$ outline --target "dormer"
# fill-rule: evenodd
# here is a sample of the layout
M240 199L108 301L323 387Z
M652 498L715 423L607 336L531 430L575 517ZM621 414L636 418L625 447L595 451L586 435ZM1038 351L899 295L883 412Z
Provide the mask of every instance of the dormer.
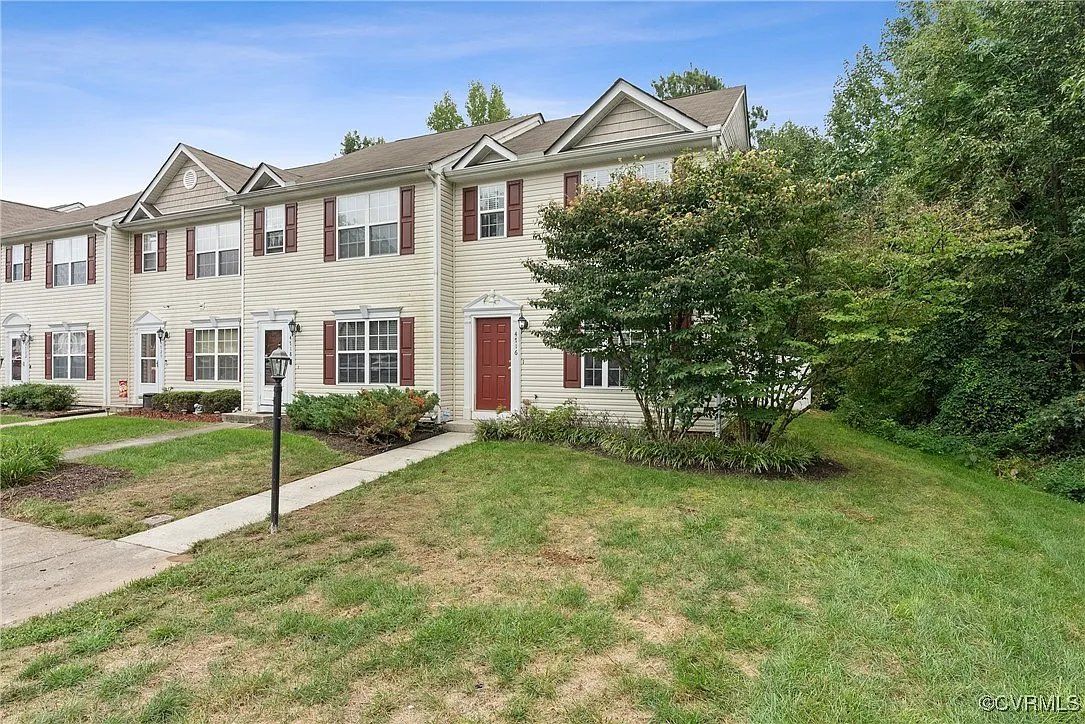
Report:
M178 144L154 178L125 217L124 222L147 220L185 212L230 205L227 197L236 192L238 185L251 175L252 169L236 162L184 144Z

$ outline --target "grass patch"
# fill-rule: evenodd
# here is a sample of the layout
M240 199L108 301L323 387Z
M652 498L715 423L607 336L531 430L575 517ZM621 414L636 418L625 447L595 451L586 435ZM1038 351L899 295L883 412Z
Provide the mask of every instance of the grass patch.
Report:
M15 438L48 438L65 450L140 437L181 429L195 427L198 423L121 416L113 416L69 419L33 426L20 426L4 430L3 436Z
M0 414L0 425L3 425L20 422L28 422L36 418L14 414Z
M1085 525L1081 506L960 466L952 460L898 447L815 416L798 422L795 433L843 464L849 472L829 480L779 480L661 471L542 444L477 443L420 463L285 518L279 535L259 525L202 545L194 561L71 609L5 630L0 678L6 712L14 720L93 706L92 718L293 720L578 721L987 721L976 702L982 694L1009 692L1071 693L1085 673L1085 561L1080 554Z
M143 530L141 519L161 513L182 517L267 489L270 483L270 431L250 429L225 429L140 447L124 448L86 458L83 462L131 471L132 477L121 482L85 492L72 501L57 501L28 498L20 499L8 506L5 515L30 522L103 538L116 538ZM349 458L310 436L283 434L281 477L284 483L348 462Z

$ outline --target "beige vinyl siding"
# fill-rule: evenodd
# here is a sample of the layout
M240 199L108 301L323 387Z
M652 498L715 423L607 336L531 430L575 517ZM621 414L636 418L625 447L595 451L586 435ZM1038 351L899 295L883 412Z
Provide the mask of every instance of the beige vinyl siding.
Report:
M112 227L109 231L110 239L110 306L109 313L110 323L109 404L119 406L130 404L132 396L132 389L129 383L129 399L122 399L119 395L119 380L132 381L132 354L130 324L131 283L133 262L133 250L131 237L128 233Z
M104 262L104 235L99 233L97 251L96 284L91 285L45 288L46 240L32 241L32 277L30 281L0 282L0 322L12 313L17 313L29 323L31 339L27 349L28 381L70 385L77 389L77 403L83 405L103 405L103 379L108 372L104 365L106 338L104 327L104 280L106 273ZM62 323L87 325L87 330L95 330L95 380L45 379L45 334L54 330L49 325ZM91 230L87 229L79 233L67 233L64 238L75 236L86 237ZM9 356L5 331L3 338L5 359ZM1 377L6 381L8 372L6 359Z
M252 256L252 207L246 207L242 249L245 271L245 324L242 335L244 408L251 409L254 403L254 350L256 325L251 313L272 310L295 312L301 330L294 341L294 389L316 395L361 389L358 385L323 385L323 322L335 319L334 311L361 307L402 307L401 316L415 318L415 388L430 390L433 384L433 326L434 322L433 277L434 246L433 231L433 186L425 176L419 175L406 181L353 188L338 195L415 185L415 254L324 261L323 226L323 196L298 200L298 252Z
M130 274L131 283L129 317L125 325L114 330L117 335L124 334L134 340L134 321L148 311L160 318L170 336L165 342L165 357L162 378L164 387L186 390L240 389L241 381L185 381L185 329L198 326L191 320L211 317L238 318L242 316L241 297L241 275L187 280L186 275L186 227L215 223L230 222L239 223L240 209L233 207L221 217L187 225L167 227L167 270ZM134 347L130 347L130 404L141 405L134 365ZM241 265L243 270L247 260L245 240L241 239ZM243 350L240 363L244 368L245 360ZM127 257L131 267L131 251Z
M727 121L723 128L723 135L728 148L747 150L749 149L748 138L748 121L745 104L744 102L739 102L735 111Z
M456 309L455 266L455 254L456 218L454 214L454 185L442 177L440 181L441 197L441 321L441 389L440 394L443 408L453 412L457 383L457 367L462 359L462 350L459 346L460 333L462 329L462 322L457 319Z
M669 133L679 130L674 125L630 100L626 100L620 103L595 125L593 129L576 145L580 147L601 144Z
M169 214L227 204L225 190L209 174L191 160L183 166L158 196L148 201L164 214ZM194 170L198 178L193 190L186 189L183 184L184 173L190 169Z

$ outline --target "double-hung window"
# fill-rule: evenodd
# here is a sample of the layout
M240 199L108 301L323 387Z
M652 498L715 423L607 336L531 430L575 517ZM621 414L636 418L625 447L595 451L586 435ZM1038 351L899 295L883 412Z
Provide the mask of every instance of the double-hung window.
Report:
M72 238L53 240L53 286L85 285L87 281L87 237L72 237Z
M198 381L239 381L239 360L240 349L238 328L194 329L194 378Z
M490 238L501 237L505 235L506 219L506 185L502 183L478 187L479 207L479 238Z
M22 281L24 277L25 261L25 246L20 244L12 247L12 270L11 277L12 281Z
M267 254L284 252L285 246L285 206L266 207L264 217L264 247Z
M614 388L626 386L626 377L624 369L616 362L611 361L586 353L583 357L583 374L582 378L584 387Z
M339 384L383 384L396 385L399 381L399 323L397 319L374 319L374 320L340 321L337 326L337 380Z
M52 337L52 378L57 379L79 380L86 379L87 359L87 333L83 331L70 331L66 332L53 332Z
M148 232L143 234L142 241L142 271L147 272L157 271L158 243L157 232Z
M636 177L646 181L669 181L671 173L671 162L667 160L659 160L655 161L646 161L635 166ZM584 170L581 175L582 185L600 188L610 185L623 167L619 166L611 166L600 168Z
M236 222L222 223L196 227L196 277L200 278L240 274L240 225Z
M399 254L399 194L396 189L384 190L337 197L337 225L338 255L339 259Z

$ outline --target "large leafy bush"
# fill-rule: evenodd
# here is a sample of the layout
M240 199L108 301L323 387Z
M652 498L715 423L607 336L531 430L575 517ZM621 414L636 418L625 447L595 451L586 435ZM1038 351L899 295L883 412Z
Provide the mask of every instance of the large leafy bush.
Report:
M5 436L0 433L0 485L5 486L19 485L27 482L36 476L55 469L60 464L61 454L59 445L47 438L26 436L22 437Z
M204 393L200 391L180 390L169 389L154 395L151 401L152 408L160 411L178 414L183 413L193 413L196 405L200 403Z
M17 410L38 411L59 411L68 409L75 403L77 395L76 388L68 385L33 383L22 383L0 389L0 403Z
M286 407L286 412L293 426L298 429L310 429L339 434L350 434L364 441L373 442L391 438L410 439L419 422L433 411L439 401L437 395L423 391L388 387L383 389L363 390L353 394L334 394L315 396L300 391Z
M223 389L203 393L200 398L200 403L203 413L227 413L239 410L241 406L241 391L234 389Z

